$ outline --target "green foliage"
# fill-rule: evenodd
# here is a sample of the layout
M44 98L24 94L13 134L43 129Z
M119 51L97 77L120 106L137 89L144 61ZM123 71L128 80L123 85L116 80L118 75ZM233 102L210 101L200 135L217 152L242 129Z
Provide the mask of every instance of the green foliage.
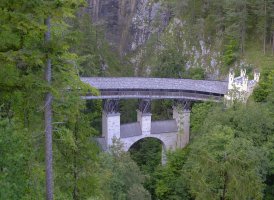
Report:
M270 68L271 69L265 69L262 73L260 77L260 81L258 86L254 91L253 97L256 102L264 102L266 101L268 96L271 92L273 88L272 87L273 82L274 78L274 70Z
M86 124L88 125L96 130L98 134L102 130L101 128L102 122L101 124L102 104L102 100L95 100L93 101L86 101L85 109L84 109L83 113L85 113L89 119L87 120L90 121Z
M252 142L246 139L237 137L231 128L223 126L212 127L211 131L196 140L190 148L190 154L187 161L185 169L187 174L191 192L195 199L262 199L263 195L262 172L263 168L263 164L265 161L265 155L260 149L253 146Z
M203 124L203 128L201 129L202 133L206 133L211 130L212 126L217 125L228 126L232 128L237 136L245 138L252 141L257 146L264 144L267 140L268 136L272 135L273 131L273 122L270 114L267 109L263 107L259 104L251 103L245 107L244 105L236 105L232 108L225 110L220 107L216 109L212 112L210 112L207 118Z
M153 199L155 198L155 188L156 180L154 176L154 172L157 167L161 165L162 151L162 142L157 139L153 138L145 138L135 143L129 150L131 159L138 165L143 174L144 174L148 177L147 178L144 183L144 187L149 191Z
M261 167L261 171L262 175L268 174L266 177L262 176L267 179L265 180L268 186L266 187L269 188L265 191L265 195L268 196L273 197L271 193L271 187L273 187L273 183L269 180L273 173L273 153L272 149L273 145L273 132L274 128L273 119L273 113L271 107L271 101L267 104L250 103L244 106L242 105L235 105L231 108L227 109L219 108L214 109L213 111L209 112L201 127L200 132L205 135L212 131L212 127L217 126L223 126L230 127L233 131L234 137L240 140L246 140L252 143L254 147L254 151L258 151L263 152L264 156L263 155L264 162L261 162L261 165L256 167ZM200 138L202 136L198 136L195 140ZM264 179L260 180L264 182Z
M271 178L273 175L273 132L274 128L272 110L260 104L252 103L245 105L235 105L232 108L226 109L207 103L202 103L193 105L191 119L192 125L191 129L195 134L186 150L174 152L170 152L169 160L167 166L159 167L155 173L156 194L158 199L223 199L224 195L228 199L260 199L265 198L270 200L273 196L272 192L273 184ZM266 188L264 184L268 184ZM269 99L272 99L270 94Z
M151 198L149 192L146 190L140 185L134 184L136 185L131 186L131 187L128 192L127 197L130 200L141 200L139 199L150 200Z
M272 134L269 135L266 145L265 144L267 151L268 149L268 157L270 161L270 164L267 176L265 181L267 185L266 188L265 195L265 199L273 199L274 195L273 190L274 192L274 183L273 179L274 175L274 147L273 149L274 143L274 135L272 131ZM274 81L272 84L272 89L267 99L267 107L269 110L272 121L274 121Z
M129 151L131 155L131 157L137 164L143 172L148 173L152 173L157 166L161 163L162 143L158 140L154 138L147 138L142 140L141 140L134 144Z
M223 56L223 61L226 66L230 66L237 60L238 44L236 40L232 38L233 39L229 39L227 44L225 46ZM228 71L227 68L226 70ZM223 68L222 70L224 70Z
M191 132L195 134L199 133L199 131L201 131L203 127L203 124L205 120L208 115L208 114L212 108L212 103L206 102L205 103L201 103L195 104L192 106L191 119Z
M203 80L205 79L205 70L201 67L194 67L196 68L191 68L187 71L185 77L183 78L188 78L192 79Z
M0 151L1 155L0 160L0 199L29 199L33 197L43 198L43 189L44 185L41 179L44 174L42 166L35 159L35 153L31 150L33 149L31 141L33 140L33 135L28 133L27 129L23 129L16 127L13 120L4 119L0 117Z
M137 121L137 116L136 111L138 103L137 100L133 99L132 100L128 99L126 100L120 100L120 105L121 119L121 123L128 123Z
M156 181L156 195L157 199L172 199L181 200L190 199L190 195L189 193L187 179L183 176L181 176L181 171L183 167L184 166L189 153L188 149L184 149L182 150L177 150L174 152L169 152L168 157L167 155L168 160L167 164L165 166L159 167L157 169L153 175L155 177Z
M170 77L176 78L180 78L183 76L185 69L185 64L186 62L181 52L175 49L169 49L162 51L160 55L159 56L159 65L155 70L154 75L155 77L172 78Z
M58 192L61 197L58 198L63 199L85 199L91 196L98 195L99 191L98 185L97 174L95 173L97 156L99 150L96 146L90 139L96 134L96 131L92 128L88 122L91 116L81 113L80 113L75 119L71 118L64 124L56 126L56 133L54 137L56 148L55 161L56 183L59 187Z
M138 197L150 200L150 194L143 188L142 184L144 183L145 179L140 170L135 162L131 159L129 154L121 150L121 144L117 141L116 141L110 153L103 153L100 155L99 166L99 172L98 177L100 177L100 186L102 193L102 199L124 200L129 199L135 199Z
M80 112L84 105L80 97L80 88L84 92L92 89L83 84L80 80L74 65L78 56L69 51L73 37L71 27L66 23L70 18L74 17L75 9L85 1L65 1L9 1L3 0L0 4L0 12L1 16L0 25L1 44L0 61L1 68L0 83L1 97L0 95L1 115L5 120L9 120L10 124L1 127L1 151L4 155L0 166L1 172L6 170L1 178L1 199L42 199L45 193L44 160L43 113L44 109L43 104L44 94L50 90L54 97L53 109L54 115L53 123L54 129L53 139L54 145L54 155L55 199L61 199L86 198L97 192L91 187L86 186L98 183L94 176L92 163L95 159L97 151L94 144L90 143L90 138L95 132L89 125L90 118ZM48 55L51 59L53 66L52 70L53 74L51 87L44 82L44 66ZM51 33L52 39L47 46L44 42L45 29L44 19L49 16L52 20Z
M153 115L152 116L152 120L163 120L170 119L172 116L172 110L171 110L173 102L171 101L173 100L154 100L152 104L152 111Z

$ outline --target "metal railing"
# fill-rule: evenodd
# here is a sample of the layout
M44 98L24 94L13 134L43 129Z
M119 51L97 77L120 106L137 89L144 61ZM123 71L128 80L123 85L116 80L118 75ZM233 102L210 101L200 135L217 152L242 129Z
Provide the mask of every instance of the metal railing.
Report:
M116 98L120 99L135 98L141 98L162 99L181 99L200 100L204 100L221 101L224 95L222 94L210 93L194 91L160 91L156 90L156 91L151 90L145 91L141 91L136 90L134 91L130 90L126 90L118 91L120 90L116 90L112 91L100 91L100 96L92 96L88 95L86 96L87 98L85 99L101 99Z

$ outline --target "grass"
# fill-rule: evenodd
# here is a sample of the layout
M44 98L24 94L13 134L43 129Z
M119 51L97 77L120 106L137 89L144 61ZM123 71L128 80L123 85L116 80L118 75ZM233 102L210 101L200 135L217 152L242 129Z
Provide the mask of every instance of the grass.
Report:
M248 47L245 53L244 57L247 62L255 66L261 71L269 69L274 69L274 55L271 53L273 52L266 52L265 56L263 52L259 47L258 49L259 45L257 45L257 46L253 44L253 45Z

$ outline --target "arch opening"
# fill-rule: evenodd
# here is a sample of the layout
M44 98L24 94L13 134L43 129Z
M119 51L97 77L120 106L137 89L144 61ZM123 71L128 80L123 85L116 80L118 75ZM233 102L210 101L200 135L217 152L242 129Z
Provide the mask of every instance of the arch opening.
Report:
M143 172L147 173L151 173L155 170L157 166L165 163L165 158L166 149L164 144L160 139L152 137L147 137L141 139L137 141L132 145L131 146L128 151L129 151L131 157L137 164Z

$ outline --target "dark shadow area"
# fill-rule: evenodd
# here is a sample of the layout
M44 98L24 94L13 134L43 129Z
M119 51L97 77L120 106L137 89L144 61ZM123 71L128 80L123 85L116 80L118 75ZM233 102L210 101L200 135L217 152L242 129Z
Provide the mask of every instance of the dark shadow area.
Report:
M152 119L153 121L160 120L165 120L172 119L172 110L173 100L153 100L152 103Z
M129 150L131 158L135 161L140 168L142 172L147 178L145 182L144 181L144 186L150 193L152 197L152 199L156 199L156 181L155 176L154 174L157 168L161 165L162 149L162 143L159 139L153 138L145 138L141 140L140 140L133 144Z
M90 101L86 101L86 107L83 111L86 115L87 116L89 117L90 121L89 120L90 127L94 128L98 133L100 135L101 135L102 125L102 100L88 100Z
M138 165L143 172L147 173L151 173L154 171L157 166L161 164L162 144L162 143L159 139L153 138L145 138L140 140L133 144L129 150L131 157Z
M120 100L120 106L121 120L121 124L129 123L138 121L137 120L137 116L136 109L137 111L138 100L136 99L128 99L124 100Z

